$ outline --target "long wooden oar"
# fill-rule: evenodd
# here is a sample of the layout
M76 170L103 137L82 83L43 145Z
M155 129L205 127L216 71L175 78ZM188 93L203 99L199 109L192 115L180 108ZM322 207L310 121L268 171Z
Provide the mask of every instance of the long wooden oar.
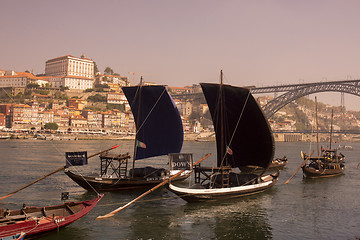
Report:
M2 200L10 196L11 196L16 193L34 184L39 181L44 179L49 176L64 169L65 169L66 166L62 166L64 167L61 167L52 172L51 172L48 174L47 174L40 178L24 186L10 193L5 196L1 197L0 200Z
M360 161L356 167L357 169L359 167L360 163Z
M99 152L91 155L87 157L90 158L100 154L105 152L108 151L109 151L116 148L120 146L121 145L116 145L110 148Z
M121 211L129 206L135 202L148 194L152 192L158 188L166 184L174 178L180 175L187 170L181 170L181 171L174 175L168 179L165 180L159 184L142 194L133 200L123 206L118 208L107 214L102 216L99 216L95 219L98 220L111 217L113 216L117 213ZM204 158L201 159L192 165L194 166L198 164L210 156L212 154L206 154Z
M66 166L63 166L51 172L36 180L14 191L2 197L0 197L0 201L6 198L11 196L16 193L38 182L53 174L54 174L65 169ZM120 146L118 145L116 145L111 148L107 149L91 155L87 158L89 158L93 157L102 153L116 148Z
M302 167L303 167L307 160L311 157L315 150L310 154L312 155L307 156L305 159L296 170L294 173L284 184L288 184L288 183L296 174L300 169Z

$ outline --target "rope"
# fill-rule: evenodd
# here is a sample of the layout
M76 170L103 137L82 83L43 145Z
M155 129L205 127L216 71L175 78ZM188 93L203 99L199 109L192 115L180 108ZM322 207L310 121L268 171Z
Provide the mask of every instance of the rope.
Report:
M136 135L139 131L143 126L147 120L148 118L151 114L154 109L160 100L166 89L164 87L164 89L160 96L157 100L156 102L146 117L139 128L137 130Z

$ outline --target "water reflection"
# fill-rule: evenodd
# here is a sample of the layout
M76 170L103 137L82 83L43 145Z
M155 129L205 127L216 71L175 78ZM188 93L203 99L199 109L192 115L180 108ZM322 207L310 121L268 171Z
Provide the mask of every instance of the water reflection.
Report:
M184 211L182 214L177 214L175 219L173 217L170 225L174 229L178 229L182 234L183 239L267 239L272 238L272 230L268 220L267 211L260 206L267 200L258 195L258 198L252 197L248 197L229 200L222 202L192 203L185 204L183 208L178 210Z

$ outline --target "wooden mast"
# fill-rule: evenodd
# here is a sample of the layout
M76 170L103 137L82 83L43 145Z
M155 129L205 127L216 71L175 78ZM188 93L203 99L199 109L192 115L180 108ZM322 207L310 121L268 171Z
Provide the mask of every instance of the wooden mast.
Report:
M333 110L332 108L331 121L330 136L330 149L331 151L332 138L333 124Z
M136 122L135 120L136 133L135 138L134 149L133 160L133 164L132 169L133 167L132 176L133 178L134 176L135 170L134 172L135 164L136 154L138 139L137 140L138 128L140 126L138 126L140 118L141 101L142 89L142 85L143 79L141 75L139 87L139 93L138 91L139 97L138 104L137 119L138 121Z
M224 124L224 113L223 94L223 72L221 69L220 76L221 74L220 85L220 123L221 133L220 137L221 141L221 149L220 147L221 158L225 160L225 164L224 165L222 161L221 163L221 167L225 165L226 167L227 165L227 159L226 159L224 150L226 146L225 147Z
M320 156L319 145L319 133L318 124L318 120L317 105L317 98L315 95L315 107L316 121L317 135L316 134L317 144L317 155Z

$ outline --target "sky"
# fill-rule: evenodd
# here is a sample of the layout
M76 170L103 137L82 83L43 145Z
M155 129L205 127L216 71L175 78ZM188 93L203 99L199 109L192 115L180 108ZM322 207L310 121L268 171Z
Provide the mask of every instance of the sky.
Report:
M101 73L106 67L110 67L116 72L133 80L133 75L129 72L135 72L135 82L139 82L140 76L146 81L178 87L206 82L219 82L220 70L224 70L224 81L229 84L240 86L266 86L310 82L360 79L360 13L360 1L354 0L339 1L335 0L268 0L264 1L252 0L106 0L99 1L89 0L0 0L0 69L20 71L30 70L35 74L45 73L45 62L50 59L66 55L79 57L83 54L95 61ZM340 93L322 94L317 100L340 106ZM345 94L345 104L348 109L360 110L359 98Z

